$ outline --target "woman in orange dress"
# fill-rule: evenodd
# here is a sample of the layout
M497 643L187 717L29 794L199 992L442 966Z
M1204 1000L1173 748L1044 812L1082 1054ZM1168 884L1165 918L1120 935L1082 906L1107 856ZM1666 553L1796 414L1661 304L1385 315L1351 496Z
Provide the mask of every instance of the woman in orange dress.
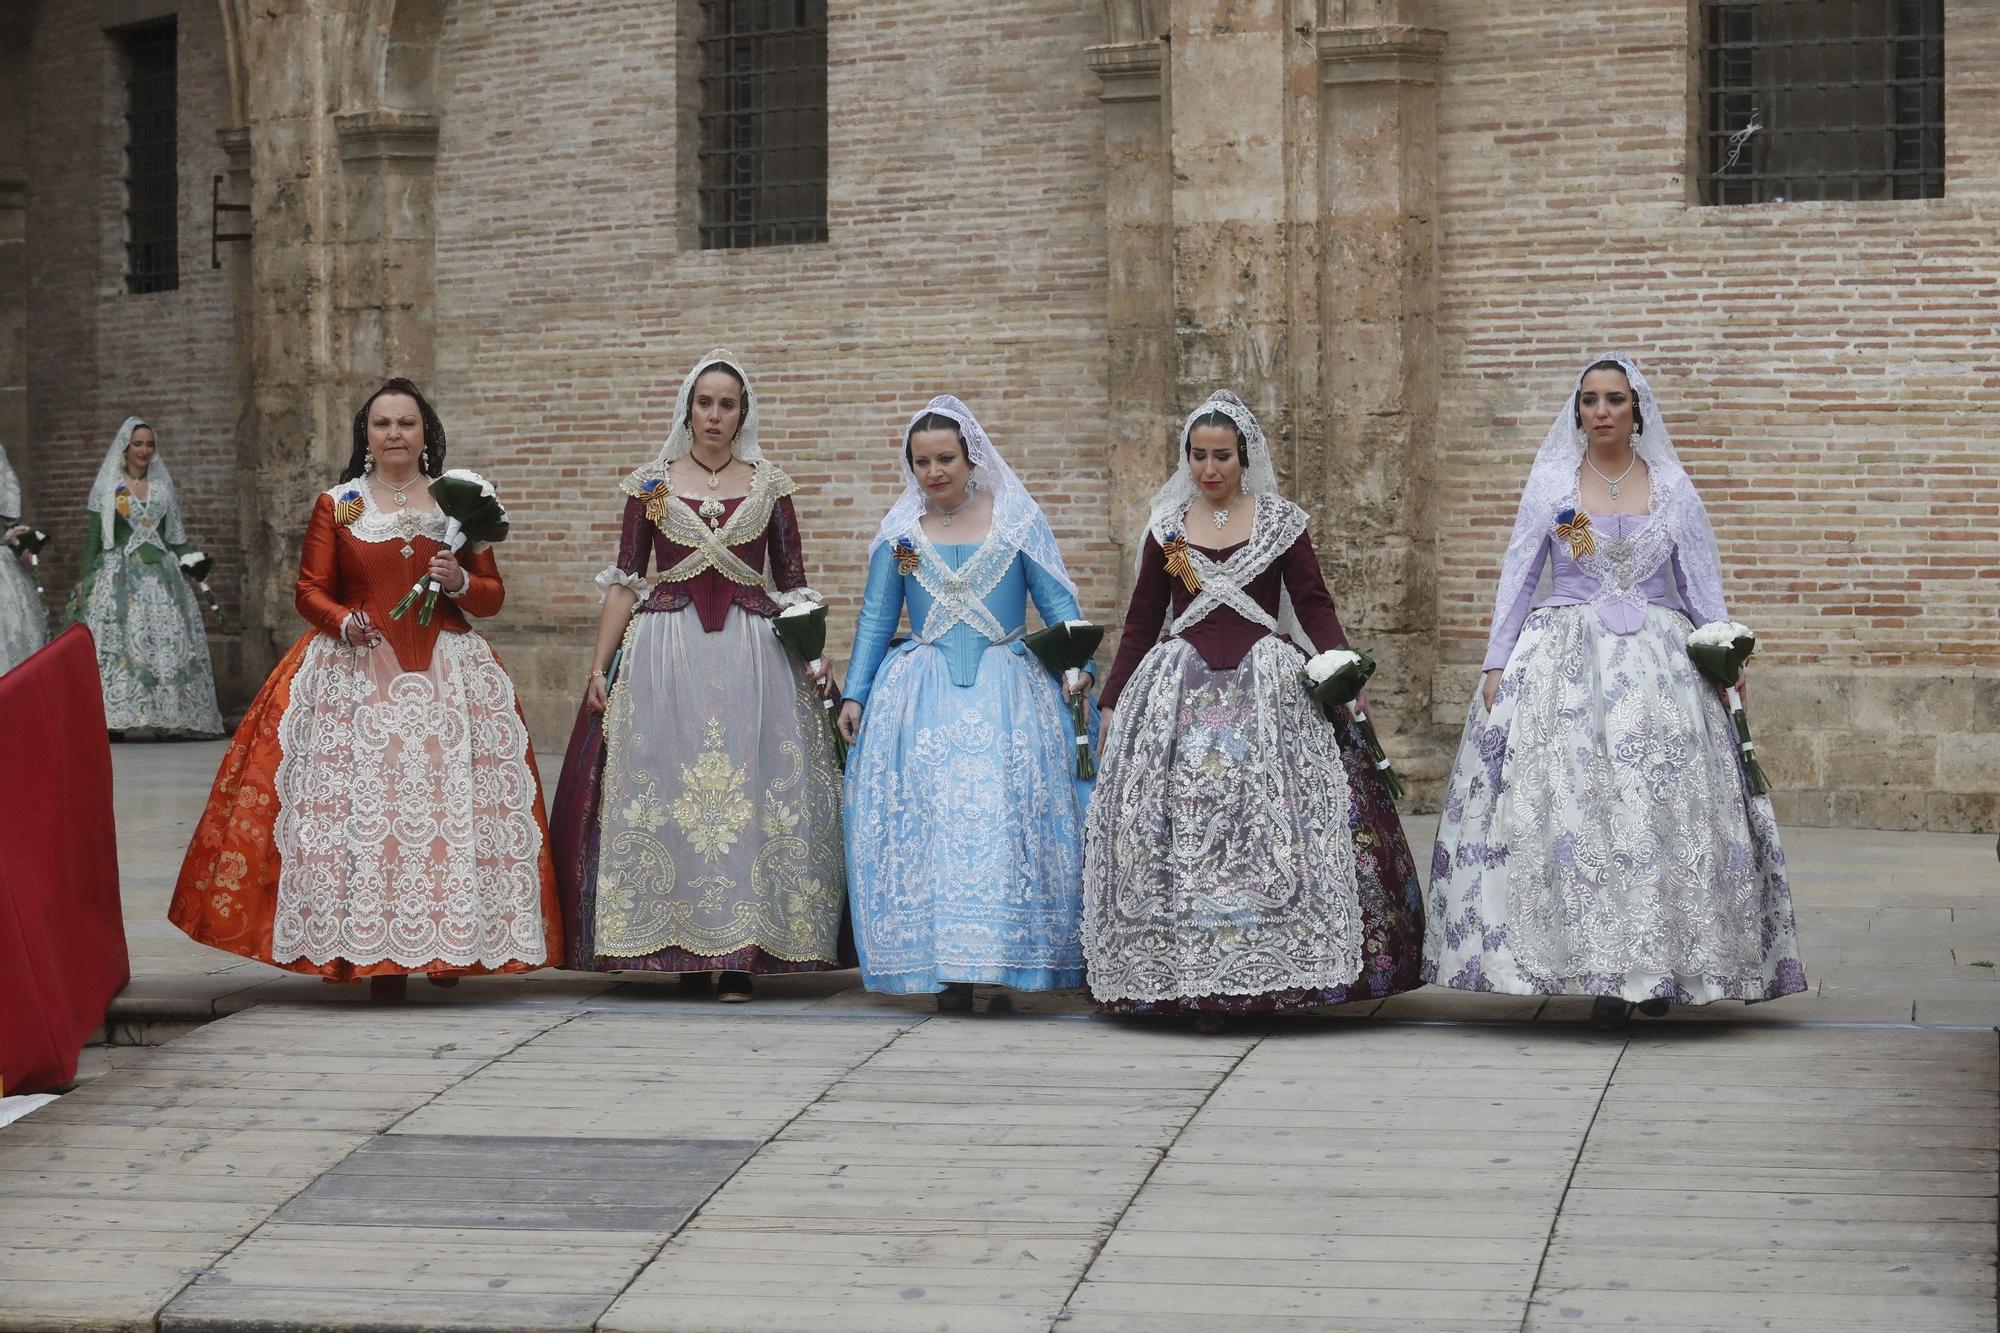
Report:
M445 433L432 409L409 380L392 379L366 401L354 420L354 454L338 485L318 497L305 537L295 605L313 628L297 641L269 677L234 736L182 866L169 920L199 942L336 982L371 977L377 997L397 995L411 972L448 986L465 974L535 970L561 959L561 926L537 770L510 679L467 617L496 615L505 590L490 548L455 556L443 547L444 521L425 487L444 467ZM389 609L427 571L445 591L428 626L388 616Z

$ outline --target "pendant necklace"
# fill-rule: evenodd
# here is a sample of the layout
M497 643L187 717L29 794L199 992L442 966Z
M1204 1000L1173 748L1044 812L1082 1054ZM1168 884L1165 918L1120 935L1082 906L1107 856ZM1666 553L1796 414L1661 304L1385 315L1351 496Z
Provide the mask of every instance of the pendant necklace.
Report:
M415 531L414 517L403 507L407 505L406 492L409 486L415 484L415 477L399 488L385 479L380 483L392 492L397 509L394 520L395 528L404 538L399 554L406 560L412 558L415 553L410 540Z
M1217 508L1211 504L1211 510L1214 527L1218 530L1225 528L1230 520L1230 510L1226 508Z
M727 460L720 468L710 468L696 455L691 450L688 456L707 473L707 487L712 490L719 489L721 473L727 469L731 460Z
M1609 498L1616 500L1620 494L1619 485L1637 464L1638 456L1635 449L1626 469L1615 479L1608 476L1595 466L1586 451L1584 459L1585 465L1602 480L1607 483Z
M952 524L953 518L971 502L974 492L969 485L966 493L959 503L948 510L932 505L931 510L932 515L938 518L942 526L949 528ZM930 505L928 498L925 504Z

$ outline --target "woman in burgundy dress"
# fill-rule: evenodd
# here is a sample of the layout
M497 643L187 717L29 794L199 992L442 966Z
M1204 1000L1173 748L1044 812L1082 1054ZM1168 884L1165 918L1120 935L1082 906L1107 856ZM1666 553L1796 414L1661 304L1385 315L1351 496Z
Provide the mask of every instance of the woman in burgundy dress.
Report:
M1321 651L1348 646L1306 531L1306 512L1280 496L1262 428L1236 394L1218 390L1182 426L1182 466L1156 495L1119 653L1102 691L1104 763L1087 818L1083 932L1090 990L1101 1009L1125 1014L1196 1014L1202 1030L1218 1030L1226 1014L1309 1008L1383 997L1417 986L1423 932L1420 885L1393 803L1354 724L1331 724L1299 681L1306 653L1287 634Z
M691 979L720 971L719 999L748 1000L752 975L838 967L845 877L841 822L841 780L815 684L774 635L769 622L786 605L819 599L806 585L792 481L759 449L757 403L741 365L720 350L699 361L680 389L673 430L657 461L627 476L618 562L597 575L605 598L592 669L557 793L552 824L573 969L670 971Z

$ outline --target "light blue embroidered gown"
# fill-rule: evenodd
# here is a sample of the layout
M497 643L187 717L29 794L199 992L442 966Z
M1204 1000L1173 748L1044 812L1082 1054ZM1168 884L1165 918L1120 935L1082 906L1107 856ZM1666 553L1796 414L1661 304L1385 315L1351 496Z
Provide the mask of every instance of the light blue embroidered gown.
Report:
M1079 986L1085 974L1080 932L1083 820L1091 783L1077 780L1070 716L1057 681L1021 643L1029 597L1048 625L1080 616L1070 589L1025 556L972 544L934 545L916 531L909 536L924 562L920 573L901 574L892 544L875 550L849 667L847 697L864 705L862 728L847 776L845 816L853 926L865 986L881 993L928 993L954 982L999 984L1028 991ZM915 637L890 647L901 611L907 603Z

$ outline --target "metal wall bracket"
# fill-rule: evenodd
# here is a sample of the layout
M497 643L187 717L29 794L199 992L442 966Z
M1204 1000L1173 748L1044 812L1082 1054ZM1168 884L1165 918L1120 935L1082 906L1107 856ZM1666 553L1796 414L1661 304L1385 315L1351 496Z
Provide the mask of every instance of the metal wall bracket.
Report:
M211 217L211 269L220 269L219 244L225 242L249 242L252 238L251 231L223 232L219 230L221 213L236 213L249 214L252 210L249 204L225 204L220 201L220 189L225 177L217 174L212 180Z

